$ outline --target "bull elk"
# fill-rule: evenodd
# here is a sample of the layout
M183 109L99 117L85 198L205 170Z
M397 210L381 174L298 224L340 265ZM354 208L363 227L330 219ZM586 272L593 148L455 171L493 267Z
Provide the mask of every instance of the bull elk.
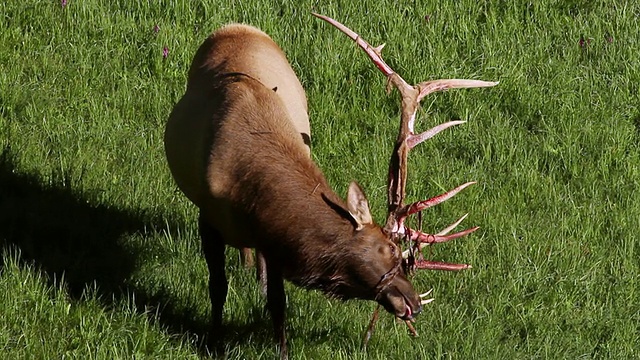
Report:
M228 25L213 33L197 50L189 71L186 93L175 106L167 122L164 141L167 160L172 174L178 186L199 209L199 232L210 275L209 290L212 306L211 337L219 338L222 333L222 315L227 293L225 269L225 246L257 249L266 270L266 297L282 359L286 357L284 279L304 288L317 289L335 298L373 300L396 317L409 321L421 312L424 303L407 278L409 271L416 268L458 270L468 266L427 261L419 256L421 246L445 241L472 233L477 227L446 236L460 221L438 234L431 235L405 227L405 218L451 197L471 183L465 184L449 192L425 201L404 205L407 153L412 147L460 121L445 123L419 135L414 135L413 126L419 101L429 93L449 88L493 86L497 83L466 80L438 80L410 86L381 59L380 48L373 48L349 29L329 18L314 14L336 26L355 40L402 95L401 129L389 167L389 214L385 227L374 224L365 194L357 183L350 183L345 201L332 190L319 168L310 158L309 141L310 131L305 93L281 49L263 32L253 27L237 24ZM403 252L400 246L410 244L409 248Z

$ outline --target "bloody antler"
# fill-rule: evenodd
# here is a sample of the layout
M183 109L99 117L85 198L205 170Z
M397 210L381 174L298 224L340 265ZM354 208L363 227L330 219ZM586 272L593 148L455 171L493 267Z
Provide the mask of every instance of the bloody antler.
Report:
M455 271L470 268L465 264L454 264L424 260L422 257L415 259L413 254L420 254L420 250L428 245L447 241L473 233L478 227L471 228L449 235L447 234L460 224L467 214L437 234L428 234L405 226L405 220L410 216L428 208L444 202L475 182L468 182L450 191L427 200L416 202L408 205L404 204L407 175L407 160L409 151L422 142L450 127L464 123L464 121L450 121L418 134L414 133L415 118L420 101L426 96L434 92L455 88L491 87L499 83L475 80L457 79L443 79L423 82L413 86L409 84L388 65L383 60L381 54L384 44L374 48L356 33L334 19L314 13L313 15L333 25L355 41L366 53L376 66L387 78L389 83L399 90L402 100L400 129L390 161L388 177L388 214L385 230L392 235L395 242L409 241L411 248L403 252L403 257L411 270L422 269ZM376 309L365 336L364 347L372 333L377 319L378 309ZM406 322L413 336L417 334L411 323ZM425 304L431 302L433 298L421 301ZM427 297L429 291L420 297Z

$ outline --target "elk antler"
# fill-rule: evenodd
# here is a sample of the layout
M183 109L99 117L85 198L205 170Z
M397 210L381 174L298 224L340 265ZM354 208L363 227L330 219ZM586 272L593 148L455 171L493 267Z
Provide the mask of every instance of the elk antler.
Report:
M438 262L415 258L422 248L430 244L444 242L470 234L479 228L473 227L450 235L446 235L463 221L467 214L435 235L411 229L405 225L405 220L410 216L428 208L444 202L475 182L468 182L452 190L427 200L415 202L408 205L404 204L407 175L407 160L409 151L422 142L450 127L464 123L464 121L450 121L418 134L414 132L416 114L420 101L426 96L434 92L456 88L492 87L499 82L459 79L444 79L422 82L415 86L410 85L383 60L381 54L384 44L374 48L356 33L332 18L313 13L313 15L333 25L355 41L366 53L380 71L387 77L388 83L397 88L401 96L401 124L389 165L388 180L388 214L385 229L397 244L407 240L410 244L409 249L403 252L404 266L410 270L421 269L454 271L466 269L470 265ZM363 345L365 346L373 331L378 314L379 304L371 320ZM417 334L411 323L407 322L410 331L415 337ZM422 300L424 305L434 299Z

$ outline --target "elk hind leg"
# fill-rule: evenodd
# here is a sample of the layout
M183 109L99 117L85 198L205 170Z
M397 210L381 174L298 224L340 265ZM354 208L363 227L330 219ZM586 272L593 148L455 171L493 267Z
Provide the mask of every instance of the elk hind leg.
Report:
M261 294L265 297L267 296L267 284L266 267L266 263L263 256L257 248L255 251L255 259L251 248L240 248L240 256L241 262L245 268L252 268L255 264L256 272L256 279L258 280Z
M267 277L267 268L266 261L264 255L260 252L256 250L256 256L257 260L256 265L256 277L259 283L261 294L265 297L267 297L268 280Z
M252 250L251 248L241 248L240 251L240 256L241 262L245 268L249 268L254 266L254 259L253 255Z

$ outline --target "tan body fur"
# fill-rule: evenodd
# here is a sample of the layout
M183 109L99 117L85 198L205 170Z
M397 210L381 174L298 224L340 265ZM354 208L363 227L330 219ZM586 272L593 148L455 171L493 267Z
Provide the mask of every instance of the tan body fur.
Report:
M263 32L258 29L244 25L232 24L220 29L205 42L197 52L190 70L187 92L174 109L167 125L166 137L167 147L167 157L176 181L187 197L199 207L203 204L202 197L210 190L210 186L202 181L201 170L206 168L205 159L201 156L207 143L194 143L194 135L211 131L211 123L202 118L216 111L220 105L211 101L216 95L208 92L217 81L220 74L244 74L256 80L276 93L288 113L288 117L277 120L288 121L298 133L310 136L310 127L307 112L307 101L302 87L281 49ZM265 131L249 123L244 129L248 132ZM303 135L292 135L292 138L298 138L302 143ZM236 144L239 148L246 149L246 144ZM250 56L236 56L240 53L246 53ZM202 138L206 142L212 142L211 138ZM309 154L308 144L304 150Z

